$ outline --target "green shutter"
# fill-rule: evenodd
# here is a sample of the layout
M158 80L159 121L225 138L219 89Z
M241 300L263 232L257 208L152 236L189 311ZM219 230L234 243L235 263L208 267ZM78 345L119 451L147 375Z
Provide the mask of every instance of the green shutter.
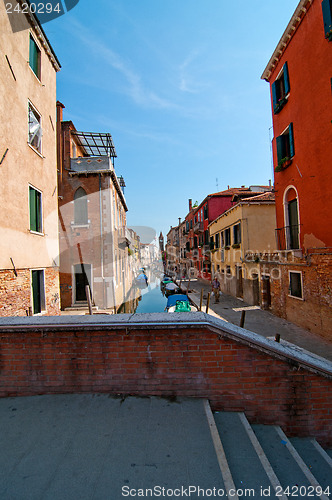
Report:
M290 151L290 155L291 159L293 157L295 153L294 138L293 123L290 123L289 128L289 139Z
M29 187L29 199L30 219L30 230L33 231L37 231L37 222L36 201L36 192L33 188Z
M283 154L284 150L283 143L284 139L283 136L279 136L277 137L276 138L277 155L277 159L278 165L283 158Z
M323 0L322 3L322 7L323 17L324 27L325 37L330 39L330 35L332 28L332 15L331 0Z
M290 86L289 77L288 66L287 62L286 62L283 67L284 83L285 95L287 95L290 91Z
M29 59L29 64L31 68L34 72L39 79L39 52L40 52L34 40L30 34L30 38Z
M273 110L275 114L277 103L277 90L276 85L277 87L277 81L276 81L272 83L272 92L273 106Z
M31 187L29 187L29 201L30 223L30 231L41 232L42 230L42 224L41 195L38 191Z
M41 312L41 296L40 291L41 293L40 286L40 272L41 271L35 270L33 271L32 272L32 287L33 307L33 314L37 314Z
M36 192L36 222L37 232L41 232L42 228L41 221L41 194L38 192Z

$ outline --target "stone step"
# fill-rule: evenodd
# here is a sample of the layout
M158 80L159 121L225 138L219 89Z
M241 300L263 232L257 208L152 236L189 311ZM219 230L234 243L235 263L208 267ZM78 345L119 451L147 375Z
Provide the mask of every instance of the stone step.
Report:
M239 490L255 490L255 496L262 496L261 491L264 490L269 498L273 499L282 498L286 499L288 497L276 495L276 489L281 490L281 486L254 433L244 414L233 412L216 412L214 416L216 424L235 486Z
M305 498L310 498L311 487L315 489L314 496L323 500L328 500L329 497L324 494L318 495L316 493L321 486L316 478L312 473L307 465L283 432L280 427L255 424L252 428L261 445L281 484L284 492L291 498L296 494L304 498L299 488L302 487L302 491L307 492Z
M330 498L332 498L332 460L331 458L318 443L315 439L309 438L290 438L289 440L301 457L324 490L330 487L331 491L330 495L326 495Z

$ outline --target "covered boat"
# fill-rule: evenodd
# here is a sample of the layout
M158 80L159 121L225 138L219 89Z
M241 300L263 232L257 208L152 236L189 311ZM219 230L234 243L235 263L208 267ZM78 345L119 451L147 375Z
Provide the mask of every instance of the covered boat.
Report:
M184 294L174 294L169 296L167 301L166 308L167 312L196 312L197 310L196 306L191 305L188 296Z

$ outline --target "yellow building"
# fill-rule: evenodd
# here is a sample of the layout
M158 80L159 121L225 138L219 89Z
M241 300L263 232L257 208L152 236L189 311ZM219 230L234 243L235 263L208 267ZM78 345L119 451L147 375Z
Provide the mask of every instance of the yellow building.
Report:
M56 142L56 74L60 69L60 65L48 40L36 17L31 13L17 15L26 24L17 32L6 12L5 2L0 3L0 191L0 202L2 213L0 228L0 316L19 316L29 314L59 314L59 272L58 268L59 244L58 240Z
M270 191L250 198L244 199L225 212L209 225L209 230L211 246L212 277L217 276L221 284L221 290L228 294L242 298L249 304L257 304L261 303L260 294L260 289L264 288L261 280L266 280L268 276L264 272L264 267L262 263L266 254L272 255L276 247L275 233L276 223L274 194Z

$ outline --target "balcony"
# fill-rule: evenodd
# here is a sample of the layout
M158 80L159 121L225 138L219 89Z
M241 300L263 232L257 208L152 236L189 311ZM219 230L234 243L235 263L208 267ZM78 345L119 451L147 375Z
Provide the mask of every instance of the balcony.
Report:
M118 244L119 248L124 249L128 247L129 249L131 242L131 236L129 231L127 227L126 226L122 226L124 227L119 228L118 233Z
M280 228L275 229L276 235L277 245L279 250L299 250L299 239L300 225L291 225Z
M200 222L197 222L194 226L194 233L203 233L204 231L204 224L201 220Z
M114 169L111 160L108 156L102 156L98 157L91 157L71 158L71 172L80 173L96 173L108 171L114 171Z

